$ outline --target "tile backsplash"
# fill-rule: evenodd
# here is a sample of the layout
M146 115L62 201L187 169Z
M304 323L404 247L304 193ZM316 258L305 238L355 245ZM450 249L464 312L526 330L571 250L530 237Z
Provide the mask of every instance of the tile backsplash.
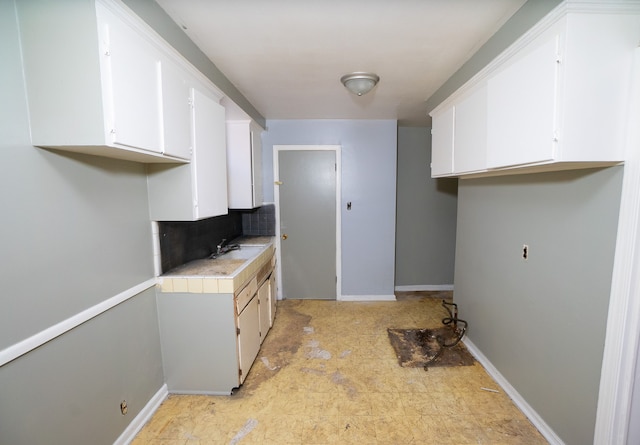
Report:
M275 204L267 204L260 208L249 211L241 211L229 210L230 214L193 222L158 222L157 226L160 251L161 274L174 268L193 260L205 258L215 251L217 246L223 238L230 241L239 236L275 236Z
M193 260L205 258L215 251L217 246L222 239L231 240L242 235L242 213L230 210L230 214L193 222L158 222L158 232L161 255L161 268L163 273L169 270Z
M242 226L243 234L249 236L274 236L276 228L275 219L275 204L267 204L257 209L249 211L244 211L242 214Z

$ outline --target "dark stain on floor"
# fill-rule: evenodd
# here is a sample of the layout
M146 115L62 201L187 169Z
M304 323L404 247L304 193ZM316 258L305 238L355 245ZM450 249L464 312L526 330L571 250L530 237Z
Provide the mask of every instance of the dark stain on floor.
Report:
M475 360L461 342L450 348L444 348L443 352L433 361L441 347L436 339L439 335L446 344L453 344L456 337L455 331L447 326L434 329L388 329L388 335L401 367L431 367L472 366Z
M305 327L310 325L312 319L310 315L301 313L296 310L297 302L293 300L277 301L277 315L278 321L273 326L263 343L256 359L243 385L234 392L234 396L241 397L254 391L259 387L261 383L271 378L290 363L293 356L302 345L303 336L295 333L302 333Z

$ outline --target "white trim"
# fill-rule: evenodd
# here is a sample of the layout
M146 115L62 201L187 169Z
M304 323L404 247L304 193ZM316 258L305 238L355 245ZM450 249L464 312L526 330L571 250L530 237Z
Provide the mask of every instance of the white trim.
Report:
M343 295L338 297L338 301L396 301L395 295Z
M0 351L0 367L53 339L82 324L121 303L150 288L156 284L157 278L152 278L97 304L35 334Z
M336 275L336 299L339 300L342 292L341 287L342 280L341 273L342 269L341 260L341 179L342 175L341 158L341 145L273 145L274 200L276 220L276 233L275 237L276 257L276 270L278 286L277 287L277 299L282 301L282 275L281 266L282 262L281 253L280 220L280 203L279 188L277 184L279 180L279 151L293 151L317 150L335 151L336 167Z
M564 445L564 443L539 415L526 401L480 350L476 347L470 339L466 338L462 341L469 351L484 368L487 372L512 400L531 422L540 432L551 445Z
M168 395L167 385L165 383L143 408L127 427L114 443L114 445L126 445L131 442L142 428L151 418Z
M640 116L640 47L635 52L633 85L629 105L628 134L615 255L600 384L594 440L595 444L626 444L630 417L630 410L638 348L640 327L640 249L640 131L637 126Z
M446 284L444 285L405 285L395 286L395 291L454 291L454 284Z

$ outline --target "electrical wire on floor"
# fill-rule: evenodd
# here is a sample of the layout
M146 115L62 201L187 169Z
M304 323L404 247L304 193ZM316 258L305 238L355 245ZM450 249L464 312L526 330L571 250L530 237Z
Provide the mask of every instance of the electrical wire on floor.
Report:
M468 324L467 321L458 318L458 309L457 304L448 302L442 299L442 306L446 309L449 314L449 316L442 319L442 323L446 326L450 326L453 330L455 334L455 337L453 341L448 343L441 335L435 335L434 337L440 347L436 353L424 366L424 370L427 371L430 364L434 362L446 349L455 347L462 339L466 332ZM458 323L465 325L461 328L458 328ZM453 313L450 307L453 307Z

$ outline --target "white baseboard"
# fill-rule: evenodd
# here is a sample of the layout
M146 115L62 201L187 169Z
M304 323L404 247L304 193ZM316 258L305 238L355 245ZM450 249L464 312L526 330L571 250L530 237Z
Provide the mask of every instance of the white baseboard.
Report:
M465 338L463 342L469 351L485 369L489 374L498 384L532 423L540 432L551 445L566 445L531 406L526 401L508 381L469 339Z
M165 383L150 400L135 418L131 422L114 443L114 445L127 445L134 439L136 435L151 418L168 395L167 385Z
M395 286L395 291L453 291L454 289L453 284L446 284L444 285L407 285Z
M396 301L395 295L343 295L337 298L338 301Z

